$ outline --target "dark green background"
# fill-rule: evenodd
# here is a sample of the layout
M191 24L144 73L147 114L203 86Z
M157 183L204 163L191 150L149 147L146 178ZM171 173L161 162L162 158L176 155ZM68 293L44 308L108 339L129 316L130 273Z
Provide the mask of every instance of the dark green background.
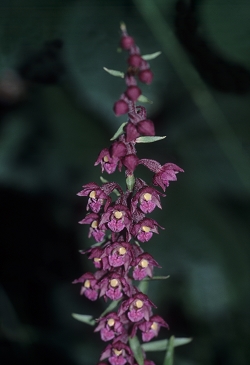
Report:
M147 106L149 115L155 122L157 135L168 135L165 140L152 144L138 146L138 157L157 159L160 163L173 162L182 167L186 174L178 174L178 183L171 183L161 210L152 215L166 229L143 246L163 266L156 274L170 275L169 280L152 283L148 294L158 307L157 314L163 316L170 325L170 331L162 329L159 337L193 337L192 343L176 350L175 365L249 364L250 290L249 198L250 188L249 140L250 94L250 25L249 21L250 5L249 0L151 0L81 0L35 0L0 1L0 129L1 269L0 304L1 325L0 334L0 361L3 365L14 364L96 364L104 345L90 327L71 318L72 312L98 316L105 306L102 300L92 303L79 295L79 287L70 283L93 266L77 250L87 248L93 241L87 239L87 228L76 223L85 216L85 199L76 196L82 185L92 181L99 182L100 168L93 165L100 150L109 145L110 138L126 118L113 116L112 106L124 89L123 81L104 72L103 67L125 71L126 54L117 52L120 21L124 21L144 55L162 50L162 56L150 62L155 78L151 86L142 86L143 94L154 102ZM124 184L123 173L104 177ZM158 365L162 363L163 353L148 355ZM140 166L138 176L148 179L152 176ZM10 71L14 81L9 82Z

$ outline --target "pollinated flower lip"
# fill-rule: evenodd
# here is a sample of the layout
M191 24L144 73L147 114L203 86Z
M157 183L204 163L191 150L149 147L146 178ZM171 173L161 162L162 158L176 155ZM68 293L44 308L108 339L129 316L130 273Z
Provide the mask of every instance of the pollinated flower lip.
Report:
M168 324L159 315L154 315L153 310L157 307L146 294L142 293L138 288L135 281L141 281L147 278L153 278L154 267L161 268L159 264L149 253L145 252L140 244L151 240L161 227L156 221L147 216L157 208L162 209L161 200L166 195L152 186L159 186L164 192L171 181L176 181L178 173L184 170L172 163L163 164L155 160L138 157L136 149L140 142L153 142L162 137L151 138L155 135L155 127L153 121L148 118L146 108L135 104L141 94L141 89L138 85L138 81L147 84L152 83L153 75L149 64L142 56L140 50L135 41L127 32L125 25L121 24L121 34L120 47L128 53L127 62L128 66L127 71L123 73L126 88L114 104L113 111L117 117L127 114L127 122L122 124L112 139L110 146L102 149L93 165L100 165L102 172L110 175L117 171L124 170L126 181L125 189L115 182L107 182L100 184L93 182L83 185L81 191L76 195L88 198L86 210L88 214L78 223L89 225L89 238L93 238L96 242L91 248L80 252L90 259L96 271L94 273L88 272L72 282L81 285L80 293L92 301L102 298L106 301L117 301L118 308L96 320L95 332L99 332L102 341L106 342L111 341L101 354L98 365L137 365L134 355L128 343L129 337L134 337L139 330L143 342L147 342L157 336L161 327L168 328ZM138 165L143 165L153 173L151 185L140 178L136 177ZM152 361L148 360L143 352L144 360L144 365L155 365Z

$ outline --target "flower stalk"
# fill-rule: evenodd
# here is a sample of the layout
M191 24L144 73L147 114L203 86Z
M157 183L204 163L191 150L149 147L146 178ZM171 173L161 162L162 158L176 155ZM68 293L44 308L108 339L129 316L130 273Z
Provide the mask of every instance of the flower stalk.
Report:
M92 301L102 297L106 301L111 299L111 304L101 316L95 321L89 316L74 315L74 317L92 325L96 323L95 332L99 332L102 340L109 343L103 351L99 360L99 365L123 365L127 364L154 365L152 361L146 359L146 355L136 335L140 333L143 343L148 342L157 336L161 327L169 328L164 319L158 315L154 314L153 309L157 307L141 289L141 285L136 286L135 281L143 282L153 278L154 267L160 267L159 263L147 252L143 248L143 243L148 241L163 228L154 220L147 216L156 208L162 208L160 198L165 197L164 193L170 181L177 181L176 175L184 170L172 163L166 163L162 165L158 162L150 159L141 159L137 156L136 143L152 143L165 137L156 137L154 123L149 119L145 108L136 104L142 95L138 81L149 85L154 77L147 60L156 57L159 53L143 57L133 38L127 33L126 27L122 23L120 47L128 53L128 67L125 73L106 69L110 74L124 78L126 88L114 105L113 109L116 116L128 114L127 122L122 124L112 139L111 145L101 151L94 165L100 165L102 171L112 175L117 169L121 172L124 168L126 186L125 190L115 182L108 182L102 178L103 185L92 182L85 185L78 195L88 198L86 210L87 214L79 223L89 225L89 237L97 241L88 250L82 251L93 263L96 272L88 272L72 282L82 284L80 293ZM153 172L152 182L154 186L162 188L162 192L135 175L138 165L143 165Z

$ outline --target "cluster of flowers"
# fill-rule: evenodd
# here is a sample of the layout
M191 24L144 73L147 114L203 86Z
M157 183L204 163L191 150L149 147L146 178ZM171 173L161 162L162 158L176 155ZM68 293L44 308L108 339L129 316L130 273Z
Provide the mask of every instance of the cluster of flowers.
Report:
M161 326L168 328L167 324L159 315L154 315L152 310L155 306L146 295L133 285L133 280L140 281L148 277L153 277L153 267L160 267L151 255L143 250L139 243L149 241L154 233L158 233L159 224L154 220L145 216L153 211L156 207L161 208L160 197L165 195L151 186L141 179L134 177L134 171L139 164L143 164L154 173L153 184L161 187L164 192L170 181L175 181L177 173L184 170L174 164L168 163L162 166L156 161L148 159L138 159L135 146L141 136L155 136L154 123L146 117L146 108L136 105L136 101L141 93L136 80L136 76L141 81L149 84L153 78L149 65L142 57L139 49L135 44L134 39L128 35L124 24L122 30L121 47L129 52L128 62L129 66L125 76L127 90L121 96L114 106L114 111L117 116L128 112L128 121L110 147L102 150L97 159L95 165L101 164L102 170L110 174L124 166L127 186L125 192L116 182L106 182L100 186L93 182L85 185L78 195L88 197L87 216L78 223L89 225L89 237L93 237L97 243L88 250L81 252L87 255L97 269L95 273L87 272L72 283L81 283L81 293L94 302L99 296L114 301L118 301L118 312L111 312L97 320L95 331L99 331L102 341L112 341L104 350L101 355L99 364L105 365L105 358L112 365L135 364L134 355L128 343L128 339L136 335L137 331L141 332L143 341L146 342L157 336ZM152 361L144 359L144 365L153 365ZM112 200L111 194L115 195L116 200Z

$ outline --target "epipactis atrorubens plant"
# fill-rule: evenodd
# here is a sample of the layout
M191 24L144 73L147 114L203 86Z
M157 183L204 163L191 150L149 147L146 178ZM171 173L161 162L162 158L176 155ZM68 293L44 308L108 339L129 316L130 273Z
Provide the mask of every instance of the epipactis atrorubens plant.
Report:
M89 225L89 236L97 242L91 248L80 253L86 254L93 263L96 269L95 273L87 272L72 283L81 283L81 294L93 301L103 297L105 301L111 301L107 309L96 319L88 315L72 314L75 318L91 325L96 325L94 332L99 332L102 340L108 342L99 359L99 365L123 365L127 363L131 365L155 365L152 361L146 359L146 350L152 351L167 350L164 362L172 361L173 347L188 342L188 339L174 339L148 342L157 336L161 327L169 328L163 317L153 313L154 304L146 294L145 284L151 279L161 279L167 277L153 277L153 269L160 266L156 260L143 249L143 243L149 241L156 232L162 227L153 219L147 216L156 208L161 208L160 198L166 195L135 175L135 171L138 165L143 165L153 172L153 185L161 188L165 193L170 181L177 181L176 175L184 170L172 163L166 163L162 165L157 161L150 159L141 159L137 156L136 143L149 143L165 138L155 136L154 122L147 118L146 108L136 105L136 101L146 101L147 99L141 95L141 91L137 84L137 80L148 85L153 81L153 74L147 61L156 57L160 52L145 56L141 55L140 50L132 37L128 35L125 25L121 24L121 34L120 47L128 52L128 68L125 74L121 72L105 69L110 74L121 77L125 80L126 90L114 104L114 112L116 116L128 114L128 121L122 124L112 139L111 147L102 149L94 165L101 165L102 172L113 173L117 168L120 172L124 167L126 179L126 191L117 182L109 182L101 178L102 185L92 182L85 185L78 195L88 197L87 208L87 216L78 223ZM138 341L137 333L141 333L143 344ZM139 286L134 284L139 281Z

